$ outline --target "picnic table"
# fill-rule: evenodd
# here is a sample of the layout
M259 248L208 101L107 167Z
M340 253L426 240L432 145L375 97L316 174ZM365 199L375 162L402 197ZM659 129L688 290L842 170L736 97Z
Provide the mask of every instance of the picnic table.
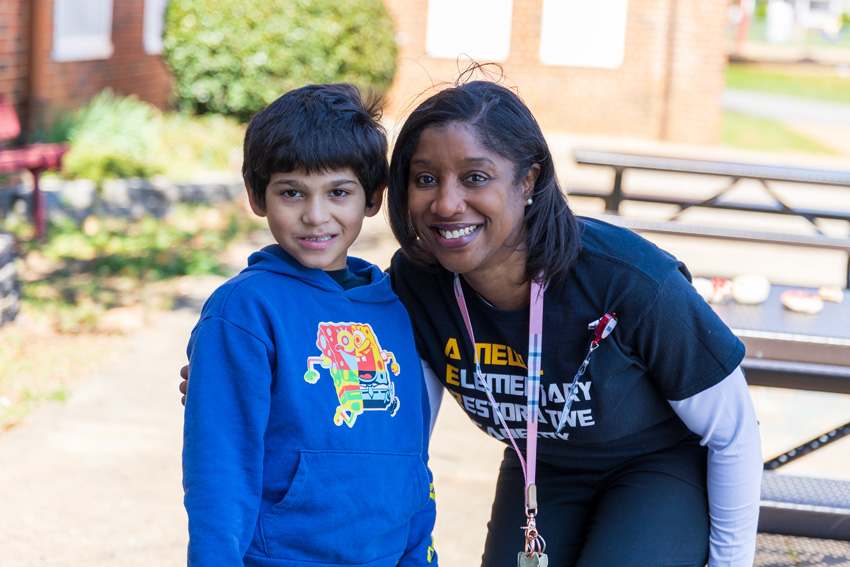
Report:
M744 305L733 302L712 305L713 309L746 345L747 355L742 363L749 385L850 394L850 297L839 303L825 302L823 311L814 315L789 311L782 306L779 296L786 290L803 288L773 285L767 301L758 305ZM799 562L800 565L850 565L850 542L850 522L850 482L846 481L781 474L777 470L850 434L850 421L816 436L802 445L789 448L779 455L766 455L760 507L758 556L782 556L781 547L796 548L797 553L806 552L808 557L821 557L817 562ZM779 562L756 561L756 565L785 565Z
M744 241L754 243L837 250L847 253L845 288L850 288L850 234L828 234L821 228L822 221L845 221L850 228L850 210L793 205L776 190L773 184L780 183L830 187L841 191L850 190L850 171L686 158L576 149L574 153L576 164L605 167L614 170L614 180L611 189L603 190L572 187L567 190L570 196L601 198L605 204L605 214L592 216L636 231L689 237ZM810 229L808 234L786 232L753 230L747 226L726 226L700 225L682 220L682 214L689 210L699 208L747 212L805 219ZM711 191L709 196L696 197L687 185L672 194L626 187L626 172L632 170L652 171L663 175L686 174L724 179L726 183ZM622 205L628 201L676 206L676 212L667 218L659 219L630 218L622 215ZM734 198L729 194L743 180L758 181L768 198L769 203L749 202Z
M850 171L756 164L576 149L573 154L578 165L609 167L614 171L613 185L607 190L570 188L567 195L600 198L605 202L605 214L588 215L638 232L838 250L848 253L846 288L850 288L850 232L825 234L820 221L845 221L850 230L850 211L791 205L773 186L778 183L829 186L839 191L850 190ZM749 385L850 394L850 292L841 303L825 303L823 310L815 315L792 312L784 308L779 297L790 286L772 285L769 297L760 305L745 305L731 302L712 305L713 309L745 344L747 353L742 365ZM797 447L790 447L779 455L768 455L763 478L756 567L770 567L782 565L850 565L850 482L784 474L778 469L850 434L850 422L822 434ZM692 208L716 209L804 218L810 227L809 234L756 231L747 226L718 226L697 224L683 219L682 214ZM707 197L693 195L684 176L673 178L683 184L680 191L662 191L626 186L628 170L652 171L663 174L707 176L727 179ZM633 218L623 215L622 205L628 201L675 206L675 213L665 218ZM742 202L729 193L742 180L756 181L770 198L768 203ZM789 563L789 552L798 554Z

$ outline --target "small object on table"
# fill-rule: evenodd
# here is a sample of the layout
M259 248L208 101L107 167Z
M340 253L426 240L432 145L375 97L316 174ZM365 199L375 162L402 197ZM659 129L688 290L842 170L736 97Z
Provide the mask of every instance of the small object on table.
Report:
M714 304L724 303L732 297L732 282L724 278L693 278L693 284L699 294L708 302Z
M736 303L754 305L763 303L769 296L771 285L768 279L764 276L760 274L744 274L731 279L732 291L732 296Z
M816 294L807 292L800 290L788 290L781 294L780 299L785 308L797 312L809 314L815 314L820 312L823 308L823 302L820 296Z
M828 301L837 303L841 303L843 300L844 292L840 287L836 286L823 286L818 289L818 294L820 298L824 301Z

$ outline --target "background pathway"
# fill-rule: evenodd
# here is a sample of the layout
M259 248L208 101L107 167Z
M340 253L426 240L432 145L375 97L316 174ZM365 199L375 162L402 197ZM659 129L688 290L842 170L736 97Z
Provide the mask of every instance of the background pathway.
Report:
M73 389L65 404L49 404L0 437L0 564L4 567L69 566L104 567L175 567L185 564L186 518L182 505L180 460L182 421L177 372L185 362L185 344L203 300L221 280L207 277L172 311L160 314L150 326L124 339L122 350L96 374ZM445 398L431 447L431 463L436 481L439 517L435 541L444 566L478 565L502 446L473 428L451 399ZM849 420L850 396L752 388L763 433L765 456L770 456ZM569 162L572 145L591 145L635 151L659 151L731 159L765 159L806 162L809 158L764 155L702 147L669 147L662 144L629 140L604 140L553 134L550 138L562 179L607 187L611 176L600 168L579 171ZM787 467L787 473L850 479L850 441L844 439ZM353 253L385 267L396 247L382 216L368 220ZM778 277L840 277L825 271L821 260L811 255L791 260L784 250L766 254ZM733 254L703 252L685 240L669 242L686 261L694 260L703 273L727 270ZM593 211L598 203L574 201L576 212ZM824 166L847 167L846 160L814 160ZM245 251L236 254L244 263ZM755 265L750 255L745 265Z

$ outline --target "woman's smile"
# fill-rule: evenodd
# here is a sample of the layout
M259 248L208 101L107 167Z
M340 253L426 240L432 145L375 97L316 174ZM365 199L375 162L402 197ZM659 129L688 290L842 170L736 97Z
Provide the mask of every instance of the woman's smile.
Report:
M446 239L449 240L457 239L471 234L477 230L481 225L474 225L458 229L447 229L435 228L441 236Z

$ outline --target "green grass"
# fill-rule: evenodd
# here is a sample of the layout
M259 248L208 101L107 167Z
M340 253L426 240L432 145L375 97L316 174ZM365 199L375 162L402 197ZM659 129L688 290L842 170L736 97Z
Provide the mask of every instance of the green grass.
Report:
M723 115L723 122L721 138L722 145L726 146L767 151L793 151L828 154L835 154L836 152L806 137L800 135L778 122L767 119L726 111Z
M783 67L747 64L731 64L727 66L726 79L726 86L732 88L808 98L817 100L850 104L850 77L842 77L832 71L814 72L801 64Z

